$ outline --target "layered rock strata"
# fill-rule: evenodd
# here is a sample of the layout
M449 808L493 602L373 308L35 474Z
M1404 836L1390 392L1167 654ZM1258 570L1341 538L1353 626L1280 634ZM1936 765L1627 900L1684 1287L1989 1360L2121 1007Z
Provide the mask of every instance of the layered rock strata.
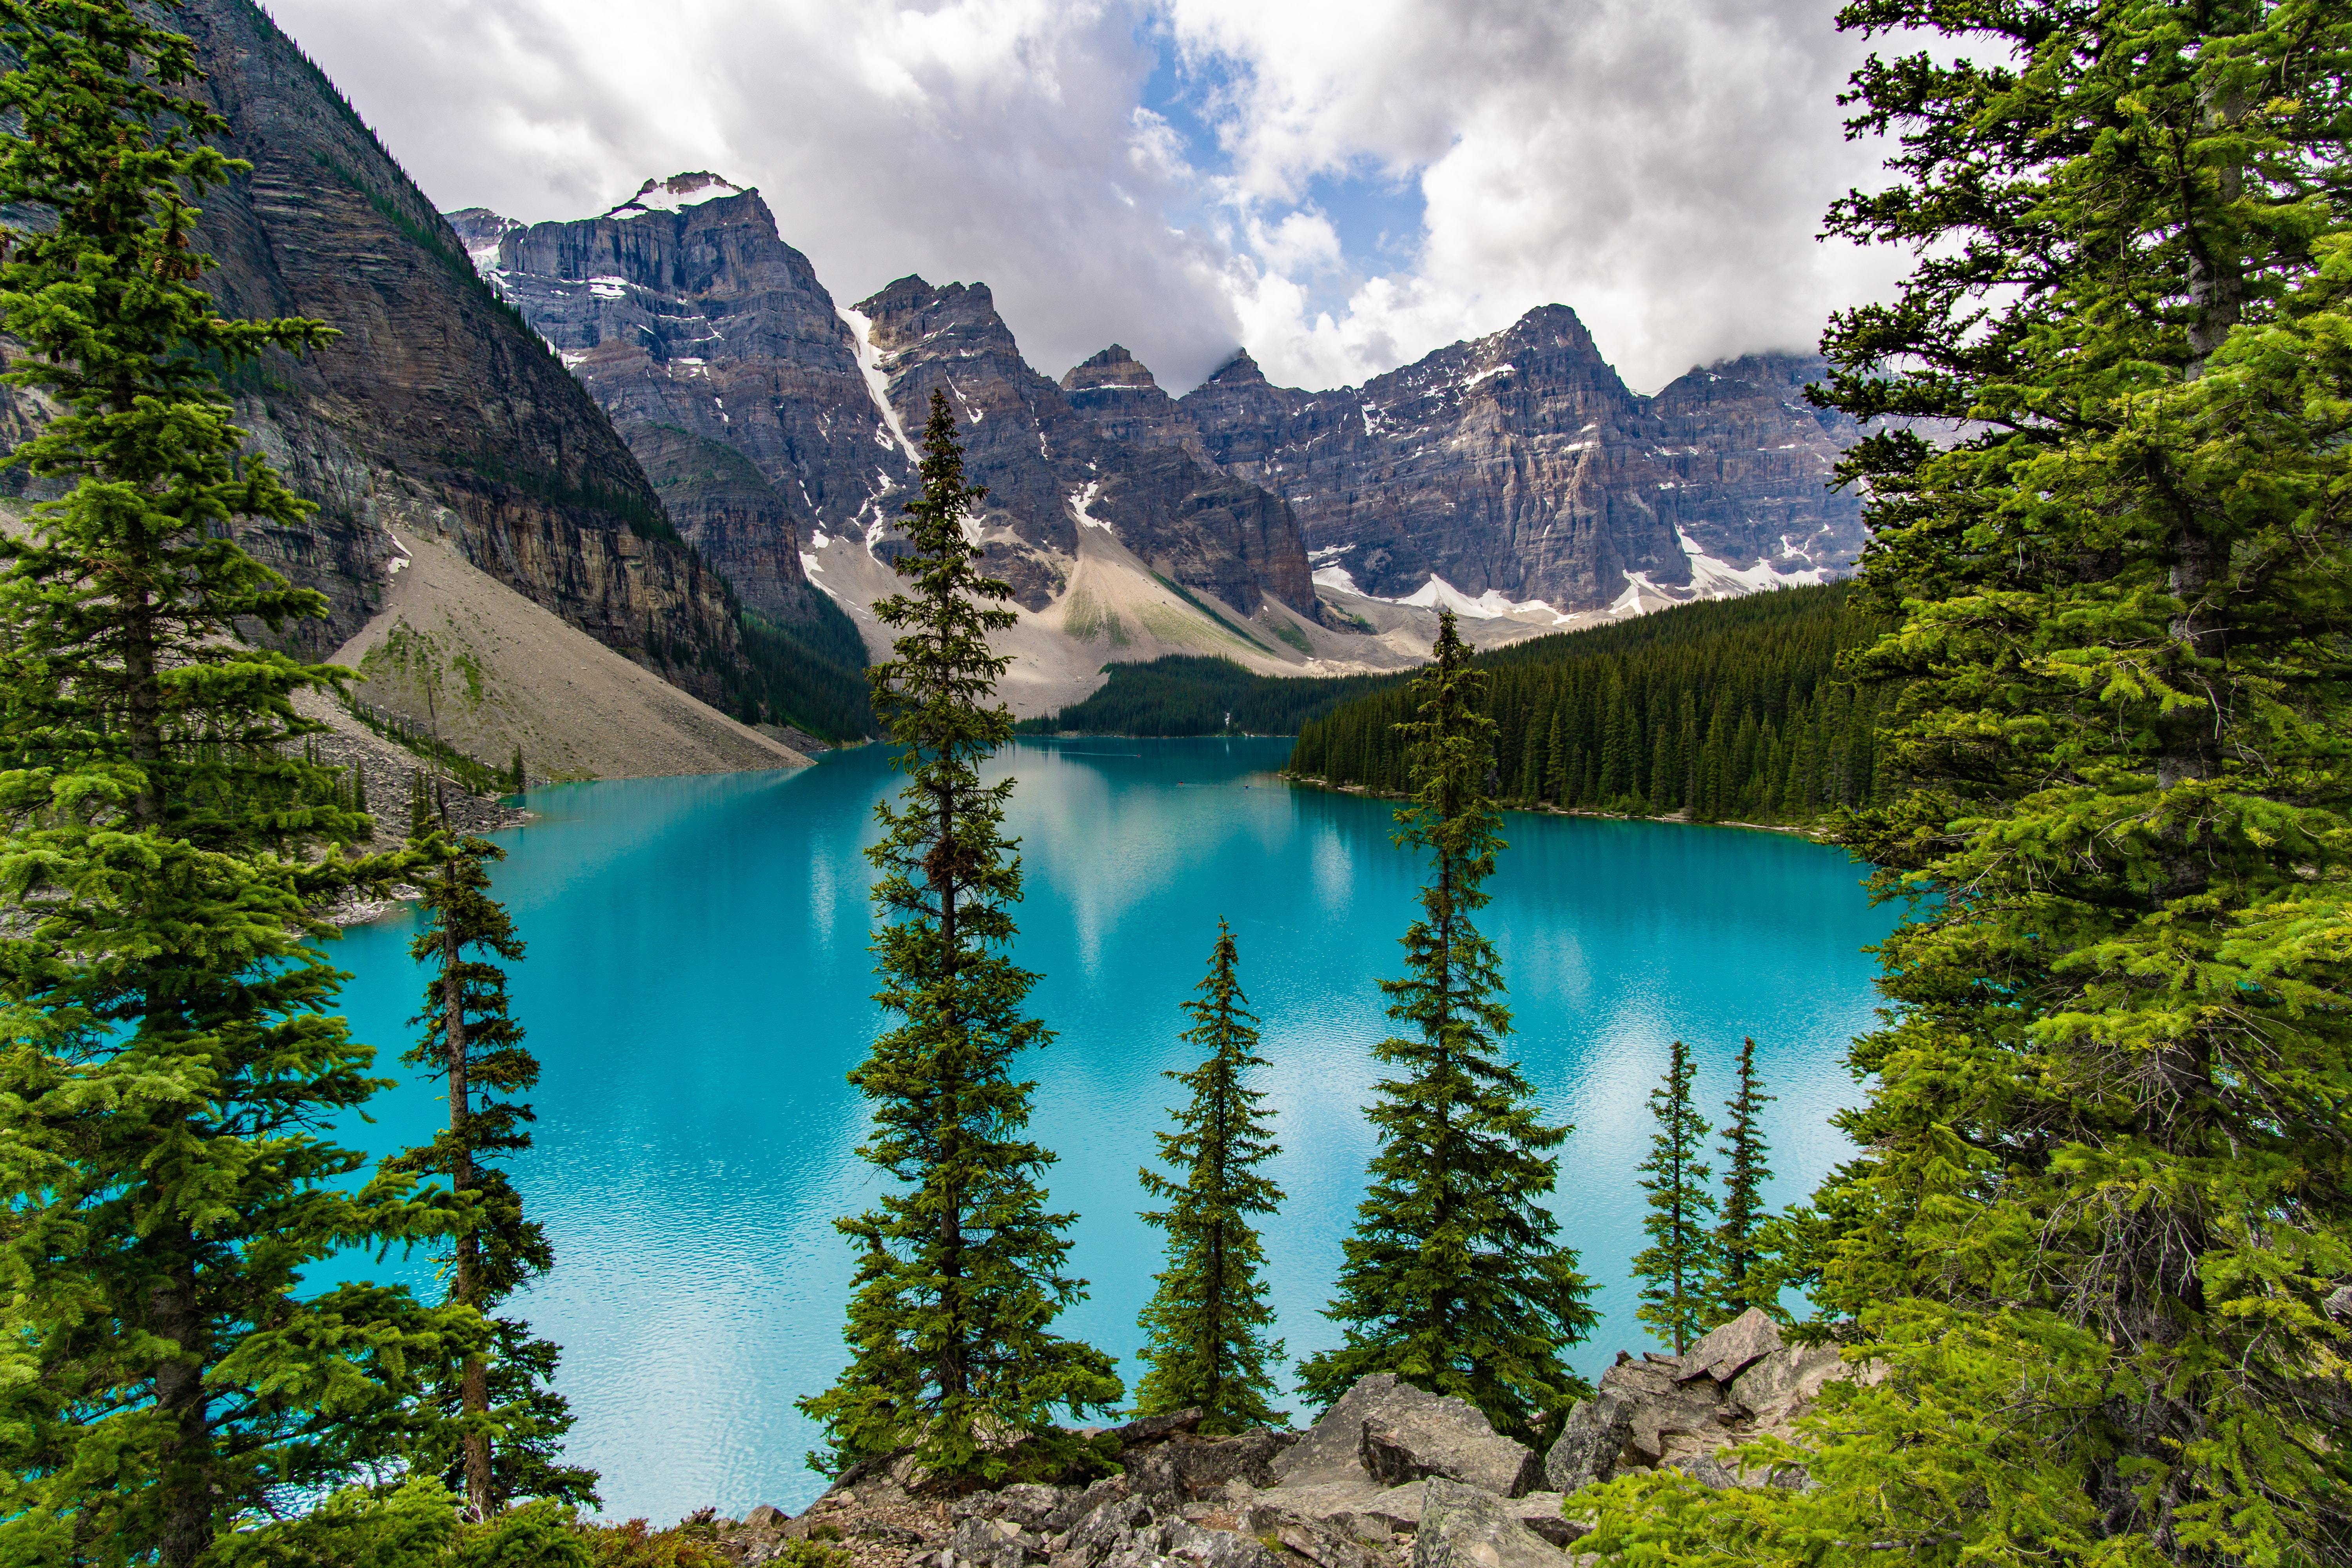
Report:
M448 540L473 563L604 643L713 700L743 667L729 586L673 533L657 495L608 421L541 343L475 276L461 242L331 85L250 0L189 0L171 19L195 40L204 95L230 122L221 150L253 168L205 197L198 242L219 264L204 280L230 315L314 316L339 329L336 342L300 361L276 353L228 378L238 421L318 510L298 527L253 526L240 535L249 551L329 600L330 618L293 628L304 652L324 653L360 629L383 596L395 523ZM14 397L12 424L39 417L36 403Z
M882 500L915 485L912 452L893 419L875 404L855 326L839 312L805 257L783 242L761 195L699 172L646 184L635 196L596 218L522 226L479 208L451 216L488 280L550 344L604 410L646 469L677 525L733 584L746 604L775 618L796 621L810 613L801 551L818 536L874 529L883 518Z
M1825 370L1815 357L1759 354L1693 370L1652 398L1633 395L1605 361L1572 310L1552 304L1487 338L1456 343L1361 385L1318 393L1275 386L1244 352L1173 404L1160 407L1132 371L1083 388L1089 413L1130 438L1202 451L1226 472L1279 492L1297 511L1308 550L1328 582L1380 597L1409 598L1439 578L1458 595L1586 611L1616 602L1635 580L1674 596L1740 592L1846 572L1864 542L1858 500L1827 489L1836 458L1860 433L1852 421L1805 404L1801 388Z
M956 410L970 477L988 490L975 521L992 570L1029 610L1042 610L1066 590L1084 526L1103 527L1165 577L1251 614L1266 593L1312 616L1315 595L1295 516L1276 495L1222 472L1180 443L1134 442L1101 431L1025 361L985 287L903 279L848 310L838 309L803 255L784 243L761 197L705 173L649 183L631 200L597 218L521 226L480 208L452 215L488 280L546 339L613 420L657 486L673 519L754 607L790 618L809 591L802 552L846 535L887 554L899 509L917 483L914 444L937 388Z

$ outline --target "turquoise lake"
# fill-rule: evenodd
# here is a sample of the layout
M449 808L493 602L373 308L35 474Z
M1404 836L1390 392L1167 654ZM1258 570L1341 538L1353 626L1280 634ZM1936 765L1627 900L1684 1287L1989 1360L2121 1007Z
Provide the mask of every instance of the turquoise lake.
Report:
M878 746L797 773L596 783L533 792L534 825L507 833L497 884L530 948L512 990L542 1068L536 1144L514 1174L560 1259L522 1309L565 1352L559 1384L573 1404L572 1458L599 1468L607 1514L668 1521L708 1503L735 1516L761 1500L796 1510L823 1488L803 1461L815 1436L793 1405L835 1375L850 1257L831 1221L870 1202L878 1179L857 1157L864 1103L844 1079L877 1030L866 945L873 805L895 783ZM1421 868L1391 844L1389 804L1281 784L1287 741L1024 742L997 760L1020 778L1009 825L1022 838L1027 885L1017 957L1043 975L1032 1003L1058 1037L1026 1064L1055 1206L1078 1212L1072 1263L1091 1294L1060 1326L1132 1362L1160 1238L1137 1219L1137 1177L1174 1088L1160 1073L1192 1062L1175 1037L1223 914L1234 926L1284 1151L1269 1166L1289 1202L1265 1228L1281 1331L1292 1361L1337 1340L1321 1316L1362 1183L1371 1043L1386 1032L1375 981L1394 973ZM1554 1204L1606 1322L1572 1357L1589 1374L1643 1343L1625 1263L1640 1244L1636 1171L1650 1131L1645 1102L1676 1037L1696 1047L1700 1100L1716 1121L1742 1036L1754 1036L1768 1086L1774 1204L1802 1197L1844 1151L1826 1118L1857 1094L1842 1059L1849 1037L1873 1024L1872 944L1896 917L1868 903L1843 852L1762 831L1512 815L1485 926L1504 954L1523 1067L1553 1119L1572 1121ZM353 931L333 948L353 1026L388 1065L408 1040L418 988L406 912ZM424 1139L444 1105L421 1084L385 1094L361 1137L378 1152Z

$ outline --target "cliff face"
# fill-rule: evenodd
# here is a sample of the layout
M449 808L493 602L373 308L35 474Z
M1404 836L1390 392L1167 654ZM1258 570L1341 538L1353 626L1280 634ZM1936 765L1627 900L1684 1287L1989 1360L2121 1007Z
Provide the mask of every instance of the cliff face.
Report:
M781 620L803 620L812 609L799 552L814 535L866 530L882 520L881 498L915 484L911 456L871 396L855 333L801 254L783 243L761 196L703 173L652 183L601 218L522 226L477 208L452 216L492 285L521 312L604 410L652 479L679 529L732 582L746 604Z
M1312 618L1318 612L1297 518L1280 498L1248 478L1219 470L1181 437L1162 440L1128 421L1101 422L1085 404L1105 396L1108 378L1150 377L1130 359L1069 394L1028 366L984 285L935 287L910 276L861 302L892 405L910 428L923 419L934 386L945 392L957 411L971 474L990 489L982 518L1003 535L1001 568L1033 608L1060 586L1054 559L1075 551L1078 526L1104 527L1156 572L1190 588L1206 590L1247 615L1267 594Z
M1464 595L1546 601L1562 610L1591 610L1616 601L1633 577L1666 589L1732 591L1840 573L1852 565L1864 541L1857 500L1825 489L1836 455L1858 435L1851 422L1805 405L1801 387L1823 370L1818 359L1759 355L1691 372L1651 399L1629 392L1570 310L1549 305L1491 337L1450 346L1362 386L1316 394L1273 386L1244 353L1173 405L1174 421L1129 393L1146 416L1128 421L1135 438L1200 446L1225 471L1269 488L1292 502L1324 580L1384 597L1408 597L1438 578Z
M205 198L200 242L220 263L205 280L229 314L320 317L343 335L307 361L277 355L233 379L239 419L320 510L300 529L252 531L247 547L332 603L329 625L304 628L309 651L331 649L362 626L382 596L395 525L446 538L474 564L605 643L707 698L719 699L743 667L728 586L674 535L654 489L600 411L526 326L476 279L459 240L326 80L249 0L189 0L172 19L195 40L208 79L202 89L232 123L223 149L254 169ZM647 649L647 630L657 626L667 658Z
M478 208L452 216L488 281L545 337L608 414L652 477L677 523L754 606L791 619L809 594L800 552L831 537L856 536L887 552L890 528L918 481L913 443L936 387L954 406L971 478L989 490L977 519L992 571L1034 611L1064 592L1084 525L1104 525L1163 574L1253 610L1264 590L1312 613L1313 593L1295 519L1276 496L1216 470L1193 451L1139 448L1101 430L1023 359L985 285L936 287L906 278L850 310L838 309L804 257L784 242L760 195L701 172L647 183L636 197L598 218L522 226Z

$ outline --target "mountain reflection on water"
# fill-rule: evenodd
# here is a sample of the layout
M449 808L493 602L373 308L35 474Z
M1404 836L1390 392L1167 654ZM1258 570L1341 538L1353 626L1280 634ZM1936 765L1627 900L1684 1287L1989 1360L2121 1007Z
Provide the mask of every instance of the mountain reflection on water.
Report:
M709 1503L736 1516L761 1500L796 1510L822 1488L802 1459L817 1439L793 1404L835 1375L851 1258L831 1221L870 1202L878 1179L856 1156L864 1106L845 1079L877 1028L866 942L874 804L897 783L878 746L799 773L610 782L536 791L537 824L510 833L496 881L530 947L513 994L541 1064L536 1146L514 1172L560 1262L520 1309L565 1349L560 1383L577 1415L572 1457L601 1469L607 1512L667 1521ZM1060 1156L1046 1176L1055 1206L1077 1212L1071 1269L1092 1283L1061 1328L1131 1360L1160 1237L1139 1221L1137 1175L1174 1089L1160 1073L1192 1063L1175 1037L1222 915L1234 924L1284 1150L1267 1167L1289 1200L1265 1228L1274 1297L1292 1361L1337 1340L1322 1317L1371 1145L1361 1110L1378 1077L1369 1048L1385 1031L1377 979L1394 974L1420 868L1391 843L1391 804L1282 784L1286 741L1022 742L996 763L1020 776L1009 820L1025 859L1018 959L1042 975L1032 1003L1057 1037L1024 1066L1035 1083L1034 1135ZM1606 1322L1573 1358L1589 1374L1644 1341L1624 1265L1641 1243L1635 1169L1650 1133L1645 1100L1677 1035L1696 1047L1701 1102L1715 1121L1742 1036L1754 1035L1769 1090L1774 1204L1802 1197L1843 1150L1826 1118L1855 1092L1841 1060L1848 1038L1873 1022L1868 955L1895 915L1870 906L1843 853L1787 836L1721 828L1512 815L1484 927L1503 952L1522 1065L1553 1118L1572 1121L1555 1203ZM386 1072L408 1039L418 993L406 913L350 932L332 956L353 973L344 1002ZM387 1094L354 1138L380 1152L425 1137L441 1102L414 1084Z

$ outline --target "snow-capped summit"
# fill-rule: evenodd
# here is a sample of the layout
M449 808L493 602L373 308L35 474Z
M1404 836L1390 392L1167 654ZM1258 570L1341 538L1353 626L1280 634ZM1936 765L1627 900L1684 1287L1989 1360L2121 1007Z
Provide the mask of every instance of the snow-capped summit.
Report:
M634 196L606 212L605 217L625 219L654 212L674 212L714 199L743 194L746 189L705 170L677 174L666 180L647 179Z

